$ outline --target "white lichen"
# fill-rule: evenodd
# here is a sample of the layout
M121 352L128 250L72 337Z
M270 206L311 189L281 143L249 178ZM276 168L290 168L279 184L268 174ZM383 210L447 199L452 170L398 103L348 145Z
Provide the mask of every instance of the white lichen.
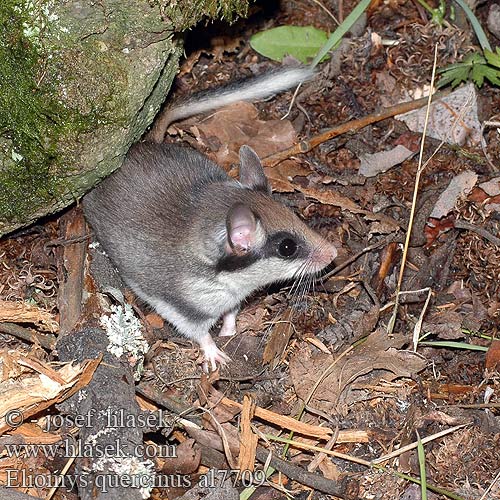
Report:
M155 472L154 463L150 460L146 460L142 461L138 458L133 456L123 458L113 457L103 457L95 461L93 467L94 471L99 472L111 473L120 476L125 476L132 487L139 488L142 498L146 500L150 497L154 484Z
M59 17L55 12L56 3L55 0L46 0L41 6L39 0L27 0L21 5L15 6L14 9L28 18L28 20L23 21L23 35L36 45L40 45L40 35L49 29L55 28L60 31L67 33L68 29L59 25L56 21L59 21ZM58 35L56 33L56 39L59 39Z
M15 151L13 150L12 149L11 156L13 161L18 162L22 160L23 158L23 156Z
M139 377L142 370L142 362L144 358L144 354L148 351L149 346L142 334L142 325L134 314L132 308L129 304L123 305L111 305L111 315L102 316L100 322L106 332L109 342L107 350L118 358L126 354L131 362L137 367L136 378Z

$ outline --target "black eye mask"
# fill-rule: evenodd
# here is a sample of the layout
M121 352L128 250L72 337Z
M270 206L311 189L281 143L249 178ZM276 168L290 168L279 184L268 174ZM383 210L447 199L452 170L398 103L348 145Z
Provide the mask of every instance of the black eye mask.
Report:
M239 256L232 254L223 256L216 264L216 272L232 272L247 268L259 260L274 257L287 261L299 260L307 259L307 253L304 242L297 236L285 231L281 231L273 234L268 238L264 246L257 251L251 251L244 255Z

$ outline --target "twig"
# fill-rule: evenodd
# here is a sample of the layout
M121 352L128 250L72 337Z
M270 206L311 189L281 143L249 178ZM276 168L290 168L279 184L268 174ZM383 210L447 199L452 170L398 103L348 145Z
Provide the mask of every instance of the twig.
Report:
M500 121L495 121L499 115L495 115L489 120L482 123L480 132L481 138L480 142L482 150L487 162L491 168L491 172L497 172L498 169L491 160L489 155L487 151L487 147L486 142L484 138L484 133L485 127L496 127L496 128L500 127Z
M38 343L42 347L47 350L54 350L56 345L56 337L51 335L41 334L33 330L28 329L20 326L13 323L0 323L0 332L17 337L17 338L36 344Z
M418 164L416 175L411 207L408 225L399 274L395 294L395 303L393 313L388 324L388 334L392 333L397 317L399 306L399 294L401 290L402 282L404 274L411 235L416 209L418 192L420 185L420 178L425 167L426 166L422 164L426 134L429 118L435 79L437 63L437 45L435 45L434 52L434 59L431 80L431 85L428 98L424 98L427 104L426 113L420 148Z
M412 342L413 344L413 349L415 353L417 350L418 342L420 338L420 335L424 318L432 295L432 288L428 287L427 290L428 294L425 302L418 319L414 327L413 338Z
M480 499L481 500L486 500L487 496L486 496L492 489L495 484L500 478L500 471L499 471L491 483L488 488L484 493Z
M391 237L368 246L363 249L345 261L340 264L330 271L325 275L319 278L320 283L325 281L339 272L354 262L360 257L366 253L390 243L396 241L392 235Z
M294 155L305 153L310 151L320 144L347 132L354 132L366 126L386 119L401 114L423 107L428 102L428 97L398 104L359 119L354 120L341 124L311 138L300 142L294 146L286 150L278 152L263 159L262 162L264 166L275 166L284 160ZM434 100L439 100L445 96L446 92L439 92L434 95Z
M174 398L167 397L152 387L143 383L138 385L135 389L137 393L161 406L178 415L185 415L193 410L193 408L184 402ZM201 425L201 419L198 417L191 416L187 419L199 426Z
M482 228L462 220L457 220L453 223L455 228L469 230L475 232L496 246L500 246L500 239L492 234L486 230Z
M417 448L419 442L413 442L394 451L370 462L371 465L378 464L401 455L402 454L413 449ZM444 430L421 439L422 445L427 443L445 436L469 425L473 422L468 422L470 423L461 424Z
M289 478L313 489L340 498L346 498L346 488L338 485L338 482L326 478L318 474L311 473L298 466L272 455L271 454L270 465ZM265 463L268 458L269 452L261 447L257 447L256 458L262 463Z
M72 465L76 458L76 454L73 456L69 457L65 465L61 471L57 476L57 482L55 486L51 488L51 489L44 499L45 500L51 500L58 489L60 485L63 481L63 475L64 477Z

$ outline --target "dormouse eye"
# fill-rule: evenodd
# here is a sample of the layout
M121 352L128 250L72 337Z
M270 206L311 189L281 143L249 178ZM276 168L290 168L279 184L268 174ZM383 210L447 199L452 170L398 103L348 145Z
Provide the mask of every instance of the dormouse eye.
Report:
M283 258L288 258L293 257L296 253L298 248L297 244L293 239L289 238L285 238L279 242L278 249L279 256Z

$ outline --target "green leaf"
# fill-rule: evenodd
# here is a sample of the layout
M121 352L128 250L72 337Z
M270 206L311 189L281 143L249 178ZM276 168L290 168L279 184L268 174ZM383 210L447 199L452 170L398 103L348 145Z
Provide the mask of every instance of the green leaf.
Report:
M438 87L442 87L450 83L454 87L460 83L472 80L480 88L483 84L485 78L494 85L500 86L500 49L497 48L497 53L486 50L484 52L484 56L480 53L474 53L470 54L460 63L451 65L438 71L442 75L438 83Z
M489 64L498 68L500 68L500 47L496 47L496 53L485 49L484 54L486 60Z
M494 85L500 86L500 70L488 66L484 66L483 69L483 73L485 78L487 79Z
M425 459L425 452L423 444L420 438L420 436L417 431L417 451L419 466L420 474L421 496L421 500L427 500L428 496L427 495L427 481Z
M422 346L422 345L432 347L438 347L453 348L469 350L481 351L486 352L488 351L488 347L472 344L468 344L464 342L448 341L425 341L418 344Z
M291 55L305 64L316 55L318 51L326 42L328 38L327 33L311 26L304 27L292 26L282 26L258 33L251 37L250 44L253 49L260 54L273 60L281 61L285 55Z
M459 84L468 80L470 71L470 67L466 65L453 65L456 67L443 68L445 69L441 71L442 75L437 84L438 87L442 87L450 83L453 88Z
M471 76L472 80L477 86L477 87L481 88L484 82L484 70L485 66L479 65L475 65L472 69Z

